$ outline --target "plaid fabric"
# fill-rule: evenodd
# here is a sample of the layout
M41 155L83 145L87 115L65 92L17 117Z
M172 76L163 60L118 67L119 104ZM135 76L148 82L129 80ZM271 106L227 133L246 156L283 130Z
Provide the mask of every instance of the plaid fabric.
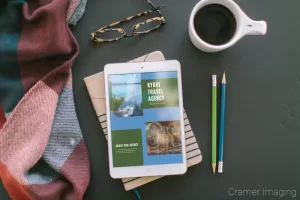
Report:
M21 200L34 199L53 200L66 199L75 200L82 199L89 182L90 169L86 146L84 142L77 118L73 98L71 66L79 51L77 43L68 26L67 20L72 18L74 12L83 13L84 7L78 8L81 1L54 0L8 0L0 0L0 7L0 178L12 199ZM82 16L78 15L77 20Z
M84 13L87 1L88 0L80 0L80 1L74 11L75 12L70 11L67 16L68 24L75 26L79 20L80 20ZM74 2L79 0L71 0L74 1ZM70 14L72 15L69 15Z

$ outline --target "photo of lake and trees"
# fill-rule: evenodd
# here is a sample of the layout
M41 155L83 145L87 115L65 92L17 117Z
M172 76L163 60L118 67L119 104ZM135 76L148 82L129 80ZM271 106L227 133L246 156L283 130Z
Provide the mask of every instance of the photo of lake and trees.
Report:
M116 117L126 117L141 116L143 115L142 102L142 95L141 78L141 74L121 74L119 75L114 75L109 77L110 105L111 110Z

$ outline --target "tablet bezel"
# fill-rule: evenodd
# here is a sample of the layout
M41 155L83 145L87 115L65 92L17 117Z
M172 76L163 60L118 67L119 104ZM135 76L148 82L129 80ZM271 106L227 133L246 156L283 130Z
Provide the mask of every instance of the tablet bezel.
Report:
M165 175L174 175L183 174L187 171L186 160L185 137L184 131L183 108L182 88L181 69L180 63L176 60L169 60L167 61L143 62L137 62L119 63L109 64L105 65L104 69L105 83L105 90L107 117L107 133L108 143L109 161L109 165L110 173L111 177L116 179L120 178L137 177ZM111 134L110 111L110 105L108 99L109 99L108 82L108 76L114 74L144 73L151 72L166 72L169 71L177 71L178 89L179 98L180 118L181 139L182 143L182 155L183 159L182 163L174 164L169 164L151 165L143 166L121 167L113 167L112 148Z

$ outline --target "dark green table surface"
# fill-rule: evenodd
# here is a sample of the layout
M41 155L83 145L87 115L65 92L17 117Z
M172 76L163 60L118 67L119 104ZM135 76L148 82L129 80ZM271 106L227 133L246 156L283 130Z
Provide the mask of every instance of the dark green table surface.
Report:
M208 54L200 52L191 44L188 34L188 21L190 12L198 0L152 0L156 3L168 5L163 11L168 24L159 30L143 36L124 39L118 42L101 45L93 45L89 39L90 32L108 23L120 20L126 17L150 8L143 0L88 0L86 11L83 18L73 31L80 46L80 54L73 66L73 78L76 109L82 130L86 140L91 161L91 181L85 196L86 200L131 200L136 198L132 192L125 192L119 180L113 180L109 175L107 150L106 141L96 117L83 78L103 70L104 64L114 62L125 62L137 57L156 50L162 51L167 59L176 59L180 61L182 66L184 105L203 155L202 163L190 169L184 176L168 177L158 180L140 188L141 197L146 200L163 200L167 199L178 200L195 200L234 199L250 200L265 199L279 199L279 196L264 195L263 190L297 190L297 197L286 196L282 199L297 199L300 194L300 158L299 154L300 136L300 25L300 0L240 0L236 1L252 19L268 21L268 32L266 36L247 36L230 49L216 54ZM211 170L211 75L215 73L220 77L224 70L227 74L227 103L225 137L225 159L224 174L213 176ZM260 190L257 196L237 195L229 196L233 193L231 188L238 190ZM0 200L9 199L2 186L0 186ZM132 23L124 28L130 31Z

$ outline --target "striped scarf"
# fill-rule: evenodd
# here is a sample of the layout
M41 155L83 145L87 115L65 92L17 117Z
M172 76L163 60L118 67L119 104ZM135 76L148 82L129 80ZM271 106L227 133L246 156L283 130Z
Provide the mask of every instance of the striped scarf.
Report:
M0 0L0 7L0 179L11 198L19 200L39 199L48 200L63 200L67 199L74 200L82 199L89 182L90 169L86 146L80 129L75 110L73 96L71 66L79 52L78 45L69 28L68 23L75 25L82 15L85 8L86 0Z

